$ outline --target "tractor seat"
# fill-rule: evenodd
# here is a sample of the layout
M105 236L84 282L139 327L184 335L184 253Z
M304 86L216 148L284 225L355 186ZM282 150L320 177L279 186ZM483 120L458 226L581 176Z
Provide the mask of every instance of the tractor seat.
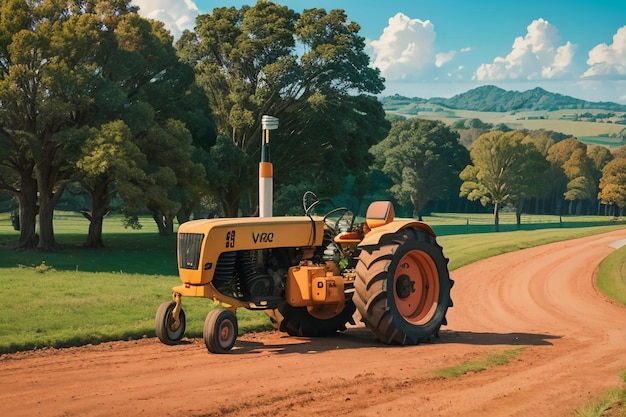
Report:
M355 231L343 232L337 235L334 239L335 243L347 245L354 245L360 243L366 233L367 234L373 228L382 226L393 221L395 215L393 205L390 201L375 201L369 205L366 215L366 221L363 226L363 230Z
M393 221L395 214L393 204L389 201L374 201L369 205L366 215L366 222L367 226L371 229L382 226L389 223Z

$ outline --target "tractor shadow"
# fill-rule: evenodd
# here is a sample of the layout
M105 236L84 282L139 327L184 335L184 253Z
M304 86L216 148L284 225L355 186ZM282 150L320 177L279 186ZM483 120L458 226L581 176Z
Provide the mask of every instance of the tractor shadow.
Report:
M269 338L262 337L258 340L238 339L231 353L235 354L268 353L280 354L289 353L304 353L308 354L326 352L337 350L372 348L391 349L404 349L415 347L433 345L456 344L484 346L500 345L513 346L549 346L554 344L550 340L560 339L560 336L545 334L523 333L516 332L508 333L497 333L462 331L446 330L440 332L439 337L431 337L430 341L414 346L388 345L377 340L369 329L362 327L353 327L329 337L293 337L283 333L273 332L273 336Z

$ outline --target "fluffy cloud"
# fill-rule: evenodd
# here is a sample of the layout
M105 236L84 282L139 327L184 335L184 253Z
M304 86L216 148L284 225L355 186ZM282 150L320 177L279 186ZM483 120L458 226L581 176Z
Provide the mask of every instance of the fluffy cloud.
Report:
M389 19L388 24L380 38L369 43L374 53L375 58L372 65L379 68L383 76L388 79L411 79L423 75L428 69L433 67L435 60L433 46L436 35L433 24L429 21L422 21L418 19L412 19L402 13L398 13ZM449 57L440 55L438 62L444 63Z
M613 43L610 45L603 43L596 46L589 52L589 56L587 63L590 67L583 75L583 77L614 77L616 76L621 78L626 75L626 26L618 29L613 38Z
M140 8L139 13L143 17L163 22L166 28L171 32L176 40L185 29L193 30L195 23L195 19L199 12L198 8L194 2L190 0L133 0L132 3Z
M570 73L572 61L576 47L569 42L559 47L560 39L557 28L545 20L541 18L532 22L527 28L527 34L523 37L517 37L513 43L512 50L506 57L496 57L492 64L482 64L475 72L474 79L481 80L518 80L557 79L565 76Z
M436 67L440 67L454 58L456 54L456 51L449 51L451 52L443 53L437 53L435 57L435 63Z

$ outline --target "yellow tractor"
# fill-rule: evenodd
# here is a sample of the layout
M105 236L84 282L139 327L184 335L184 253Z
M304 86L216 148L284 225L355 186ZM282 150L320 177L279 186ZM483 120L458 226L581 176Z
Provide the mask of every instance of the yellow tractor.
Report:
M392 202L376 201L369 206L364 224L353 224L355 216L347 209L335 209L325 216L310 215L313 204L305 208L305 216L253 218L222 218L190 221L181 225L178 231L178 268L182 284L172 289L172 301L163 303L157 311L155 323L157 337L165 344L176 344L185 334L185 316L181 301L184 296L209 298L222 306L209 312L205 321L203 335L207 349L214 353L225 353L233 348L238 332L235 309L265 310L276 328L295 336L327 336L346 329L357 309L362 320L381 342L410 345L419 343L438 333L440 326L446 324L446 311L452 304L450 293L452 285L442 248L437 244L435 234L427 224L410 219L395 219Z
M369 207L363 222L357 224L355 214L345 208L337 208L322 216L312 214L319 201L311 191L303 196L304 216L272 217L272 167L269 161L269 130L277 128L278 120L269 116L263 116L264 127L259 178L259 196L260 217L195 220L181 224L178 230L177 254L179 275L182 284L172 289L172 301L162 303L156 312L155 329L157 337L165 344L177 344L184 336L186 323L181 297L203 297L214 301L221 306L209 312L204 323L203 336L207 349L213 353L225 353L233 349L238 333L236 310L240 308L266 311L275 328L294 336L327 336L345 330L348 323L355 324L356 309L361 319L381 342L409 345L417 344L437 335L441 326L446 324L447 309L453 305L449 294L453 283L449 276L448 263L432 229L425 223L411 219L394 219L394 207L390 201L375 201Z

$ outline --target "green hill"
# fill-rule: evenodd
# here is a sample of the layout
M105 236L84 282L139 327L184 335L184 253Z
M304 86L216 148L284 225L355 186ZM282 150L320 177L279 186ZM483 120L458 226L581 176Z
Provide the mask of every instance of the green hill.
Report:
M509 129L544 130L557 132L565 137L573 136L588 144L614 147L626 144L626 106L610 102L591 102L553 93L537 88L523 92L509 91L493 86L482 86L447 99L443 98L410 98L398 95L379 98L387 114L403 117L417 116L426 119L439 120L458 129L464 125L471 137L463 138L463 142L469 144L481 131L467 128L478 125L470 121L478 120L488 129L492 128L501 129L505 126Z
M589 109L606 110L614 112L626 112L626 106L610 102L591 102L551 92L538 88L522 92L505 90L494 86L481 86L449 98L432 98L427 100L422 98L409 98L397 95L382 98L381 101L386 109L391 111L403 108L428 107L434 105L445 107L449 109L470 110L484 112L538 111L552 111L568 109Z

